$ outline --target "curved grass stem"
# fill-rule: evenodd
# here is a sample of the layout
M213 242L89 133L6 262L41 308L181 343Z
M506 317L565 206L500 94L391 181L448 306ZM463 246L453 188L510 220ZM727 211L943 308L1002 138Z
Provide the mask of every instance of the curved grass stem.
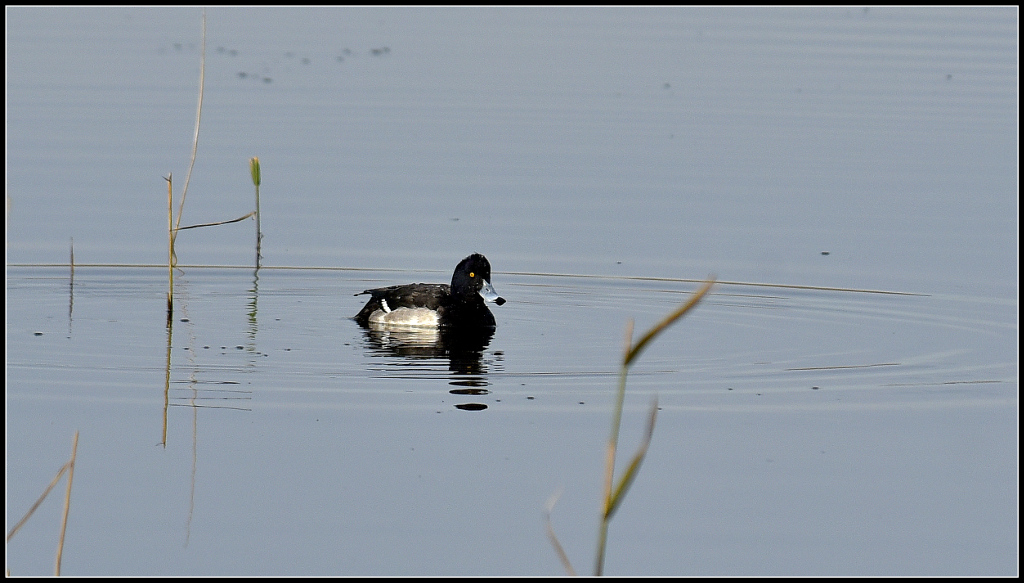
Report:
M606 460L604 493L595 564L595 575L600 576L603 572L608 527L611 517L621 504L629 488L633 482L646 455L652 438L657 414L657 399L653 403L649 414L645 437L616 484L614 477L615 462L628 370L646 346L661 333L687 313L707 295L714 283L713 276L685 302L678 308L653 327L633 345L632 341L633 321L628 321L626 331L626 346L620 370L618 388L613 416L611 433L606 451Z

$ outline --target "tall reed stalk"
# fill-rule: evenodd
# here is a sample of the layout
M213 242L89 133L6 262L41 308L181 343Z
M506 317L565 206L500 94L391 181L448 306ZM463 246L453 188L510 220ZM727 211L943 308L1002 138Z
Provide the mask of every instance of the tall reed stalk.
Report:
M172 174L169 173L166 179L168 190L167 199L168 197L168 262L169 288L167 294L167 305L166 309L167 319L167 326L171 325L173 314L173 269L175 262L174 246L175 236L175 232L173 226L173 187Z
M185 226L180 226L186 196L197 155L200 131L205 79L206 15L204 10L202 20L202 33L200 71L196 117L190 160L176 218L173 209L173 186L171 173L165 179L168 184L168 253L169 287L167 297L167 323L171 325L173 313L173 270L176 264L175 242L178 233L183 230L234 223L256 215L257 228L256 251L256 268L260 267L260 242L262 237L259 220L259 194L260 172L258 157L250 159L250 168L256 188L256 210L236 219L231 220Z
M197 155L203 98L204 94L205 67L206 27L206 14L204 9L202 19L201 50L200 70L196 118L190 162L183 189L176 221L173 214L173 192L172 175L169 173L165 180L168 184L168 227L169 247L168 251L169 287L167 297L167 324L171 325L173 314L173 269L176 263L174 246L182 215L187 191Z

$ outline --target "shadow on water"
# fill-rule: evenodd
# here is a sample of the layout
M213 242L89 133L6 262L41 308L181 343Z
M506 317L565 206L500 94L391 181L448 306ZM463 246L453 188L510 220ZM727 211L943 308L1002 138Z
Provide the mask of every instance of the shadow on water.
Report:
M413 361L448 361L449 384L453 386L449 393L455 395L489 395L488 364L484 358L484 352L494 335L494 328L483 328L475 330L451 330L443 328L425 328L397 330L393 329L370 327L363 330L366 345L371 355L383 356L395 359L394 367L403 367ZM482 403L461 403L454 406L463 410L484 410L488 406Z

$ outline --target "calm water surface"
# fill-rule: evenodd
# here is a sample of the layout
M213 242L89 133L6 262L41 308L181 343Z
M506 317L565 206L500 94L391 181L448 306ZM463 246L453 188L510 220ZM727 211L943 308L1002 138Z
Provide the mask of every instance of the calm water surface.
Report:
M633 317L640 332L681 303L710 272L722 280L708 299L646 351L630 376L622 444L634 448L653 397L661 409L649 458L611 528L606 573L652 575L905 575L1016 574L1018 528L1017 9L213 9L208 12L206 86L200 144L182 224L234 219L253 207L247 160L261 157L265 269L193 267L252 265L252 222L181 232L173 325L165 327L166 277L166 253L166 174L180 194L191 144L198 73L200 11L192 9L15 9L7 10L7 522L10 529L52 478L81 432L62 573L88 575L561 574L540 518L547 498L562 489L553 524L579 572L591 571L603 453L625 323ZM414 281L448 281L456 261L476 250L489 256L502 305L494 338L475 350L439 350L430 338L369 334L352 322L365 288ZM7 566L14 575L51 573L61 508L54 496L8 544ZM72 237L77 269L67 268Z

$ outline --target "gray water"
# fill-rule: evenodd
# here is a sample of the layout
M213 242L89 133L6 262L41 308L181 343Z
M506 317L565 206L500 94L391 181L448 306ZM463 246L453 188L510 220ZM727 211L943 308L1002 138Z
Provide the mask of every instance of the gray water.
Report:
M182 225L233 219L254 208L247 160L260 157L264 269L255 274L252 221L180 232L173 325L166 327L166 174L181 197L195 121L201 11L194 9L7 9L7 524L13 527L68 457L74 431L81 434L61 572L85 575L546 575L564 572L544 534L543 505L560 489L552 523L578 571L592 570L604 449L626 322L635 318L638 335L673 309L711 273L721 280L710 297L650 347L630 373L621 447L631 453L655 395L660 409L650 454L610 529L606 573L650 575L1013 575L1017 569L1017 81L1017 9L419 9L209 9L203 119ZM504 306L493 308L499 328L482 351L456 357L413 338L369 335L352 322L365 288L416 281L447 281L457 260L476 250L489 256ZM52 573L61 504L54 494L8 544L7 567L16 575Z

